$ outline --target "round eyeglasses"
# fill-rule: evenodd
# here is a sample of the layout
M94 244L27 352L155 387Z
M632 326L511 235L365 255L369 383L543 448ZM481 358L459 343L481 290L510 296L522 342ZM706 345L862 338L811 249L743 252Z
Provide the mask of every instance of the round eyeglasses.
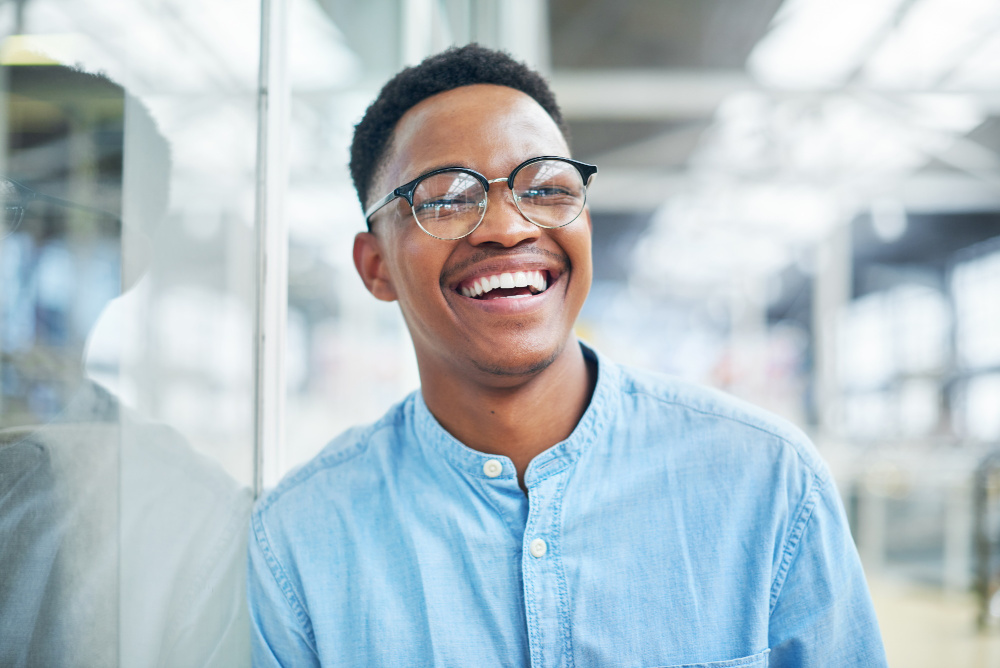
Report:
M540 227L549 229L563 227L579 217L585 207L587 186L597 171L597 166L566 158L553 156L541 156L527 160L519 165L506 177L489 180L478 172L467 168L451 167L431 171L397 188L377 202L364 213L371 230L371 216L395 198L406 198L419 227L430 236L445 240L460 239L472 233L483 220L488 202L487 195L491 184L504 181L511 190L516 207L527 220Z

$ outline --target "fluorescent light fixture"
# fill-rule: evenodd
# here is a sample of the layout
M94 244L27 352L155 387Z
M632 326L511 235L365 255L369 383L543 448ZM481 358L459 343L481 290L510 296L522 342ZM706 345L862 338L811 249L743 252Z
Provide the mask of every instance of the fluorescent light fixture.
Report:
M864 67L863 80L872 86L898 89L921 90L936 86L981 42L1000 27L1000 4L993 0L920 0L910 8L903 20L887 37Z
M930 110L907 116L908 108L888 108L857 97L842 95L789 99L778 103L755 100L742 93L721 106L712 127L704 133L702 142L691 162L705 172L761 179L807 182L828 188L837 183L871 184L872 179L897 176L925 164L928 150L936 138L912 126L911 115L926 125L936 118ZM979 117L957 116L960 110L950 109L957 115L943 124L967 126ZM951 141L949 135L936 139Z
M981 91L990 91L995 92L1000 86L1000 29L998 29L975 50L956 70L948 82L946 88L956 90Z
M950 132L959 135L966 134L980 125L987 117L983 103L974 96L958 94L934 94L929 93L905 96L906 109L902 116L906 117L908 122L917 127ZM1000 80L994 84L1000 87Z
M858 68L903 4L902 0L796 0L786 3L774 21L770 30L751 52L747 64L749 72L763 84L773 87L810 90L836 88L844 85Z

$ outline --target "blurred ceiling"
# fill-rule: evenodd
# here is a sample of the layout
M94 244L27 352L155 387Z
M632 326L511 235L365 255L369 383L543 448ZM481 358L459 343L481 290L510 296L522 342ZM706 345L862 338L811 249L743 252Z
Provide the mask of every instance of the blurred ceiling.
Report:
M971 238L994 233L981 214L1000 211L1000 4L992 0L869 0L860 3L829 0L549 0L551 79L570 126L574 154L602 167L590 200L595 220L595 258L606 279L626 275L634 258L627 241L654 244L664 267L706 263L706 277L714 267L752 274L781 272L798 250L824 237L833 226L895 209L920 221L909 226L906 257L933 256L947 216L963 214ZM679 277L667 268L659 278L672 285ZM610 228L625 225L621 238ZM722 236L736 256L723 250ZM765 260L742 262L752 254Z
M604 0L549 0L552 67L557 70L604 69L647 69L742 70L751 50L764 34L782 0L619 0L615 2Z

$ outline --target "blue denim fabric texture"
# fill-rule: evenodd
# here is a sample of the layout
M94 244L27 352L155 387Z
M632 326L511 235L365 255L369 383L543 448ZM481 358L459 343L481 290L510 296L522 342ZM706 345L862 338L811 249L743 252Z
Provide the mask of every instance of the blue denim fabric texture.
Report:
M249 554L253 660L255 666L677 666L724 667L791 666L850 667L887 665L881 639L862 570L832 478L805 435L781 420L714 391L619 366L598 355L599 377L592 401L570 438L537 455L525 472L526 494L522 493L511 460L471 450L446 433L416 391L374 425L348 431L258 502L252 517Z

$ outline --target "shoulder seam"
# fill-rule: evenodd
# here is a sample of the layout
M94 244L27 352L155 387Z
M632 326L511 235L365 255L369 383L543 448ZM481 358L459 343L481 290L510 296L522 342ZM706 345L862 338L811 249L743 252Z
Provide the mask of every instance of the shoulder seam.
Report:
M632 387L624 390L626 393L646 396L661 403L673 405L705 415L740 424L746 427L768 435L788 445L813 476L819 474L814 463L804 456L800 449L793 441L786 437L762 426L736 417L705 409L696 407L680 401L664 398L643 390Z
M274 579L275 583L281 591L288 605L315 652L316 648L315 638L312 627L304 607L293 590L291 583L284 570L272 550L263 525L263 520L260 513L254 512L252 522L255 539L263 555L269 571Z
M819 493L820 485L817 474L813 473L809 480L809 484L797 513L795 521L787 536L778 569L771 587L771 592L769 604L769 617L773 611L790 568L796 557L804 535L818 501L817 497Z

